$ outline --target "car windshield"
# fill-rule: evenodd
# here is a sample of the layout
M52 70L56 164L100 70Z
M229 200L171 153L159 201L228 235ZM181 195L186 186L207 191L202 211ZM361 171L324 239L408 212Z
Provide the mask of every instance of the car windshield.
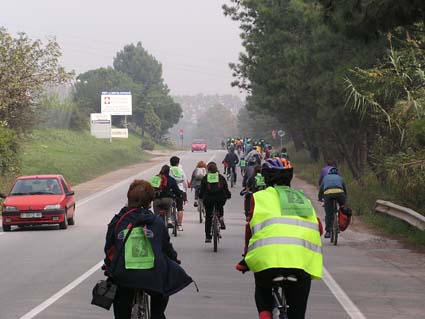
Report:
M49 194L53 194L58 195L62 194L62 190L57 179L55 178L36 178L32 179L21 179L17 180L11 191L10 196L29 195L33 195L40 194L38 195Z
M198 140L194 140L193 144L205 144L205 141L201 139L196 139Z

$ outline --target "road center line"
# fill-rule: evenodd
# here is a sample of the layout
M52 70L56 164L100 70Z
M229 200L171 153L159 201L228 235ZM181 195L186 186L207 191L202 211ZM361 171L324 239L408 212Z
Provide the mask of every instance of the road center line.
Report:
M19 319L32 319L37 315L73 289L97 271L100 270L102 265L103 265L103 261L101 261L98 263L72 282L59 291L39 305L21 317Z
M323 266L323 280L335 297L347 313L352 319L367 319L363 314L358 308L351 300L341 287L338 284L326 269Z

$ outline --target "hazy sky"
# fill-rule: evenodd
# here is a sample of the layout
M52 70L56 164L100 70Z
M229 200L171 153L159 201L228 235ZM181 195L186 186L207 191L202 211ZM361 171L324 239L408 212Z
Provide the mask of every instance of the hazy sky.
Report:
M62 64L69 69L75 70L77 74L95 68L111 65L114 56L124 45L141 41L144 48L153 55L163 64L163 74L165 81L173 94L194 94L198 93L215 94L239 94L238 89L229 87L232 78L228 63L237 61L238 55L242 48L239 36L238 24L223 15L221 7L228 0L124 0L118 1L102 0L1 0L0 24L10 32L25 31L30 37L44 39L48 36L55 36L62 49Z

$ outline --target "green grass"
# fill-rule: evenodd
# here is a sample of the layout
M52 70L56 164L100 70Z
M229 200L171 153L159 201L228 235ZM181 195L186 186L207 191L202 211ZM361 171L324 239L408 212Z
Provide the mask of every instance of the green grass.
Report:
M89 132L77 132L68 130L50 129L44 129L42 130L34 130L23 145L21 175L42 174L61 174L65 176L72 185L86 181L110 171L148 159L149 155L141 150L140 143L140 138L130 134L129 139L114 139L112 143L108 140L94 138Z
M376 177L372 172L368 172L359 180L354 179L350 171L345 165L339 168L340 173L343 177L346 184L348 195L348 204L353 210L356 215L365 223L372 226L381 232L397 239L403 240L416 246L425 246L425 231L422 231L404 222L386 215L374 212L375 200L380 199L390 201L397 203L396 191L389 185L384 186L379 183ZM296 176L314 185L317 185L321 169L324 165L324 163L315 162L310 159L306 151L296 152L294 147L290 144L288 151L291 161L294 166L294 171Z

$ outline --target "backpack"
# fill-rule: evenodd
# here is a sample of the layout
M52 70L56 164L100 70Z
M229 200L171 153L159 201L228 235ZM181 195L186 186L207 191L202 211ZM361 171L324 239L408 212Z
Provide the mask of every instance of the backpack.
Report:
M199 167L195 169L194 175L194 179L198 181L202 180L205 175L205 169Z
M168 187L167 189L168 183L168 181L166 176L162 175L155 175L150 179L150 183L151 185L154 189L155 193L155 198L157 198L166 197L164 196L168 191Z
M216 193L221 191L223 187L220 180L219 175L218 173L211 173L207 174L207 192L210 193Z
M340 206L339 210L338 219L339 228L341 231L345 231L347 229L351 222L352 218L352 211L349 207L345 206Z

